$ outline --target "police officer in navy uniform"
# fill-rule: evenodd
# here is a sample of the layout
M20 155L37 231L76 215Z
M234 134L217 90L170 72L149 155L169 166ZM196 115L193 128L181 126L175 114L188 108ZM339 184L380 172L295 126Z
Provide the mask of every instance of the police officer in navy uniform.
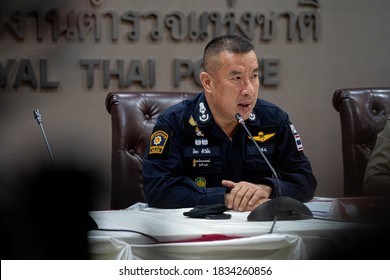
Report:
M290 120L286 112L274 104L258 98L259 84L259 64L252 42L244 37L226 34L216 37L207 44L203 54L204 70L199 74L204 90L193 99L184 101L166 110L158 118L145 153L143 165L144 190L149 206L163 208L179 208L224 203L228 208L238 211L251 211L264 202L278 195L287 196L306 202L313 198L317 183L312 171L311 165L304 153L300 137ZM235 117L236 112L242 116L254 139L279 176L279 182L273 175L270 168L243 127L239 125ZM280 186L280 195L277 191L276 185Z

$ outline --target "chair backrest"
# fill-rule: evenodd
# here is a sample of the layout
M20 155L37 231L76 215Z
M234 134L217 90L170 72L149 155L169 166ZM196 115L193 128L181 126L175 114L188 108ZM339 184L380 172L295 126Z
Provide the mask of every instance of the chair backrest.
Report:
M387 117L390 112L390 88L349 88L345 89L340 89L335 91L333 97L333 106L339 113L341 128L344 186L344 197L364 196L363 189L363 182L366 166L373 148L375 144L378 133L384 129Z
M121 209L126 208L137 202L146 202L143 189L142 165L144 152L157 118L165 109L184 100L196 95L196 93L184 92L110 92L106 98L106 108L111 115L112 127L112 145L111 168L111 208L116 209Z

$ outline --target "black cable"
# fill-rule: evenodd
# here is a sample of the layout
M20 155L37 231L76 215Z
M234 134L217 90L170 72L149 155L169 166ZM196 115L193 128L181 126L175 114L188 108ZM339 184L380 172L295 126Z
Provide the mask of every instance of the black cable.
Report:
M120 229L107 229L97 228L99 229L95 229L93 230L102 231L112 231L127 232L136 233L144 236L152 240L157 243L160 243L160 241L154 237L145 233L138 231L134 230Z

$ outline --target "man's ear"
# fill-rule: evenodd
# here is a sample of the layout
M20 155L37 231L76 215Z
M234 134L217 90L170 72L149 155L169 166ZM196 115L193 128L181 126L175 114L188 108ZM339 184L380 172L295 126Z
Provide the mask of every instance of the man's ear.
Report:
M211 85L212 83L212 78L209 73L202 71L200 74L200 80L205 91L211 91L212 89Z

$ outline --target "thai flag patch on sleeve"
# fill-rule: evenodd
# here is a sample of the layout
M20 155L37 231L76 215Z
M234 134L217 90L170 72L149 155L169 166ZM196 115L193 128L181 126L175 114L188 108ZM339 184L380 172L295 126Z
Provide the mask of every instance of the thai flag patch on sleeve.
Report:
M303 146L300 136L295 128L293 124L290 124L290 128L294 137L294 138L296 145L298 151L303 151Z

